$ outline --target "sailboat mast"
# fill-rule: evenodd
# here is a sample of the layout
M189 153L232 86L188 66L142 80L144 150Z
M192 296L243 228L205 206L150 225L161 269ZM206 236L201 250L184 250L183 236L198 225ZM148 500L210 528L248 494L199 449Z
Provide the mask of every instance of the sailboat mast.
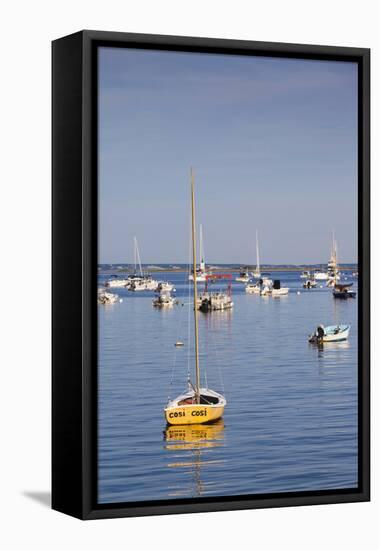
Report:
M334 252L335 270L335 277L337 277L338 270L337 255L337 243L334 236Z
M138 273L137 272L137 251L136 242L136 238L134 235L134 274Z
M134 236L135 254L135 271L136 273L137 265L137 261L138 261L140 273L140 276L143 277L143 275L141 261L138 247L137 238L135 237Z
M332 261L335 265L336 262L336 249L335 232L333 228L332 233L332 251L331 255Z
M200 260L200 269L201 271L205 271L204 251L203 242L203 237L202 224L200 224L200 244L199 248Z
M203 253L202 232L202 224L200 224L200 244L199 248L200 260L200 265L203 261Z
M257 273L260 273L260 268L259 253L258 236L258 230L256 230L256 254L257 262L256 269Z
M196 236L195 213L194 179L193 171L191 167L191 200L192 222L192 238L193 260L193 277L194 299L194 314L195 336L195 354L196 376L195 398L197 403L200 403L200 380L199 357L198 325L197 304L197 275L196 268L197 270L196 251Z

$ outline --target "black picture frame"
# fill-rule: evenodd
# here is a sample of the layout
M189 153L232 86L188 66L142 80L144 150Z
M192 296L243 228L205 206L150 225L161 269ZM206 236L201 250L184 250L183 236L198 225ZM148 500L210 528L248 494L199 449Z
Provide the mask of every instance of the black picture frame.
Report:
M370 499L370 49L292 44L94 31L82 31L54 41L52 45L52 116L53 246L52 339L52 508L81 519L89 519L288 506L366 501ZM358 306L359 322L359 363L358 410L359 442L358 446L359 482L357 490L348 489L210 498L180 499L173 501L147 501L139 503L99 505L96 498L97 476L97 314L96 310L97 272L97 47L108 46L195 52L349 61L357 62L359 83L358 104L358 181L359 185L358 216L359 238L358 256L360 297Z

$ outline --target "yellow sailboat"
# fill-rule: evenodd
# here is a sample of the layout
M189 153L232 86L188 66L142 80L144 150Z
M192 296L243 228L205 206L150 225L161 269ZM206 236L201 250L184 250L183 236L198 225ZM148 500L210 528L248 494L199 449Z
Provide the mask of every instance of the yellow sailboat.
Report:
M192 244L193 266L193 289L194 311L194 322L196 382L194 386L190 381L188 391L169 401L164 411L165 417L168 424L173 425L202 424L216 421L222 417L226 404L226 400L224 396L208 388L200 387L199 343L198 332L198 312L195 306L198 300L196 270L197 263L196 258L195 204L193 172L191 168L191 200L192 222Z

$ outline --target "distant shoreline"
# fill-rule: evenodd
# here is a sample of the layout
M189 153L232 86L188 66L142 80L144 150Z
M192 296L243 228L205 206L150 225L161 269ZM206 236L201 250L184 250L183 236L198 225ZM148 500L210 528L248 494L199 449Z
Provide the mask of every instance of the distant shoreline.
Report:
M296 272L320 270L327 269L315 265L303 266L289 266L285 267L277 266L267 266L263 265L260 269L262 273L269 272ZM179 273L188 272L188 267L181 267L175 268L167 266L168 267L151 267L143 265L143 270L150 273L168 272L173 273ZM115 271L119 273L127 273L134 272L133 267L119 267L114 264L110 267L111 264L100 264L98 267L99 270L110 271ZM221 265L212 267L207 265L206 270L214 273L221 272L239 273L242 269L238 267L223 266ZM340 271L357 271L358 266L341 264L338 266ZM256 266L246 266L249 271L254 271ZM107 270L101 267L107 265Z

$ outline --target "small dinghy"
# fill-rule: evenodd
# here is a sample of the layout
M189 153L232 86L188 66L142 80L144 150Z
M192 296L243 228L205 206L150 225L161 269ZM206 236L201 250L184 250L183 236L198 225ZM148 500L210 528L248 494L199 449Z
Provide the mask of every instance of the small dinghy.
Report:
M248 283L250 279L250 275L248 269L248 267L244 267L246 268L241 268L239 276L235 279L237 281L235 282Z
M346 283L342 284L335 284L334 287L333 294L334 298L341 299L355 298L356 296L356 292L350 288L353 284L354 283Z
M312 278L310 276L303 284L303 288L308 289L314 288L318 286L317 285L316 281Z
M323 325L319 325L316 329L314 333L309 336L308 341L312 343L338 342L346 341L348 338L350 329L350 325L335 325L324 327Z

